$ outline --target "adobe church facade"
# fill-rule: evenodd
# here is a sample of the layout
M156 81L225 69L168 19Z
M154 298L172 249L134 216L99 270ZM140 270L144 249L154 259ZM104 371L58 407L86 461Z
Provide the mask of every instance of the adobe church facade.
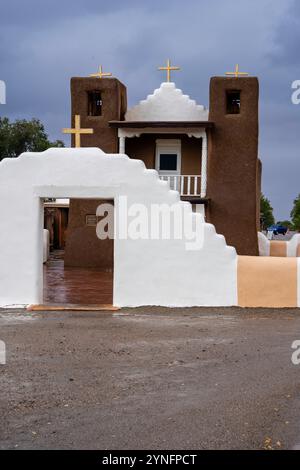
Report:
M215 226L217 232L225 236L227 244L236 248L238 255L258 255L258 236L260 216L261 164L258 158L258 109L259 87L257 78L242 75L211 78L209 92L209 111L189 98L170 81L165 82L152 94L131 109L127 109L127 87L117 79L100 75L93 77L76 77L71 79L71 125L74 129L76 117L80 116L80 128L88 130L80 136L80 147L98 147L106 153L119 153L144 162L147 169L156 169L161 179L169 181L171 189L179 191L182 200L191 202L195 210L205 215L205 220ZM77 266L86 263L85 253L79 254L82 249L86 218L96 205L95 201L90 201L91 208L86 207L86 214L82 213L80 201L73 200L70 205L69 224L64 263L71 265L75 258ZM112 264L112 250L107 249L108 260L101 260L101 266L108 267ZM75 138L73 134L71 146L75 146ZM89 249L90 258L95 249ZM78 237L74 232L76 226ZM94 242L89 242L90 248ZM79 212L82 217L78 219Z
M262 233L258 234L261 165L257 156L258 138L258 80L240 75L233 77L213 77L210 84L209 110L197 104L168 81L136 106L127 110L126 89L116 78L73 78L71 82L72 104L72 128L64 130L73 134L72 146L81 148L51 148L41 153L27 152L15 159L7 158L0 161L0 217L5 223L0 233L0 307L32 304L34 310L74 308L74 298L81 310L151 305L174 307L209 306L276 307L300 307L300 280L299 235L287 242L269 241ZM130 236L131 215L121 204L120 196L144 209L149 215L154 205L173 207L182 230L180 237L146 236ZM98 239L96 226L103 213L98 207L101 201L110 202L115 228L122 227L122 235L116 230L113 238ZM50 234L54 223L60 229L51 235L54 240L54 258L47 261L48 247L44 227ZM190 232L184 229L194 226L197 243L192 250ZM97 301L98 291L111 299L109 304ZM185 208L187 217L177 216ZM168 217L162 213L162 219L168 223ZM81 270L72 267L96 268ZM56 300L61 291L63 300ZM67 279L72 271L71 284ZM153 227L159 225L154 218ZM87 277L94 272L95 278Z

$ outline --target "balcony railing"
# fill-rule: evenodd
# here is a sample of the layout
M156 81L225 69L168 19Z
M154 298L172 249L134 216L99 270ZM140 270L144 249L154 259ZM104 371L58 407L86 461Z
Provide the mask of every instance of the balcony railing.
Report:
M169 182L170 188L179 192L181 196L201 196L201 175L160 175L160 179L164 180Z

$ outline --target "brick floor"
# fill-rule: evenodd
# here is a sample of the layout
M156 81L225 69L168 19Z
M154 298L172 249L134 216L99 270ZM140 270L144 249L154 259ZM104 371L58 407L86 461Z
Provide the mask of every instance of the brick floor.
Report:
M44 266L44 304L82 304L86 305L103 304L112 304L113 298L113 273L100 270L96 268L88 268L64 267L64 251L52 251L48 262Z

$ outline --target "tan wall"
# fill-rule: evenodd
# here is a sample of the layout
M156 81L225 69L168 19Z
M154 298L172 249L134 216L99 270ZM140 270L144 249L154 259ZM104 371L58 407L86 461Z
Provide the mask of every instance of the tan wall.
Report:
M287 242L285 241L275 240L271 240L270 243L270 256L275 257L286 257L287 255Z
M90 267L95 267L107 270L113 269L113 240L109 239L103 240L98 239L96 232L96 226L86 226L86 216L96 214L96 209L101 202L108 202L113 203L113 201L101 200L77 199L70 200L69 221L67 232L65 254L65 266Z
M201 174L201 163L202 143L202 139L197 139L193 137L190 138L184 135L170 134L143 134L137 138L127 138L125 152L132 158L143 160L148 169L152 169L155 168L156 147L156 139L181 139L181 170L182 174L198 175Z
M297 307L297 258L264 257L238 256L238 305L242 307L265 307L270 308Z
M292 239L288 241L282 240L270 240L270 242L267 241L266 236L265 239L265 243L269 245L270 249L269 256L274 257L299 257L300 255L300 245L299 243L296 247L293 243ZM289 249L289 246L291 242L293 247L292 253ZM266 254L262 253L263 257Z

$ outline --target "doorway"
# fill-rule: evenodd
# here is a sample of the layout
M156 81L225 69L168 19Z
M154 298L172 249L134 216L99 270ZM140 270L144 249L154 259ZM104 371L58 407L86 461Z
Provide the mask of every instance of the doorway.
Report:
M114 254L114 240L110 238L101 241L97 236L96 227L102 217L98 217L96 213L99 205L103 203L110 203L113 215L113 200L95 199L70 199L44 200L44 230L49 231L46 238L49 245L46 250L48 254L43 264L43 306L56 306L61 305L66 306L75 305L80 306L113 305L113 276ZM106 212L105 217L110 217Z

